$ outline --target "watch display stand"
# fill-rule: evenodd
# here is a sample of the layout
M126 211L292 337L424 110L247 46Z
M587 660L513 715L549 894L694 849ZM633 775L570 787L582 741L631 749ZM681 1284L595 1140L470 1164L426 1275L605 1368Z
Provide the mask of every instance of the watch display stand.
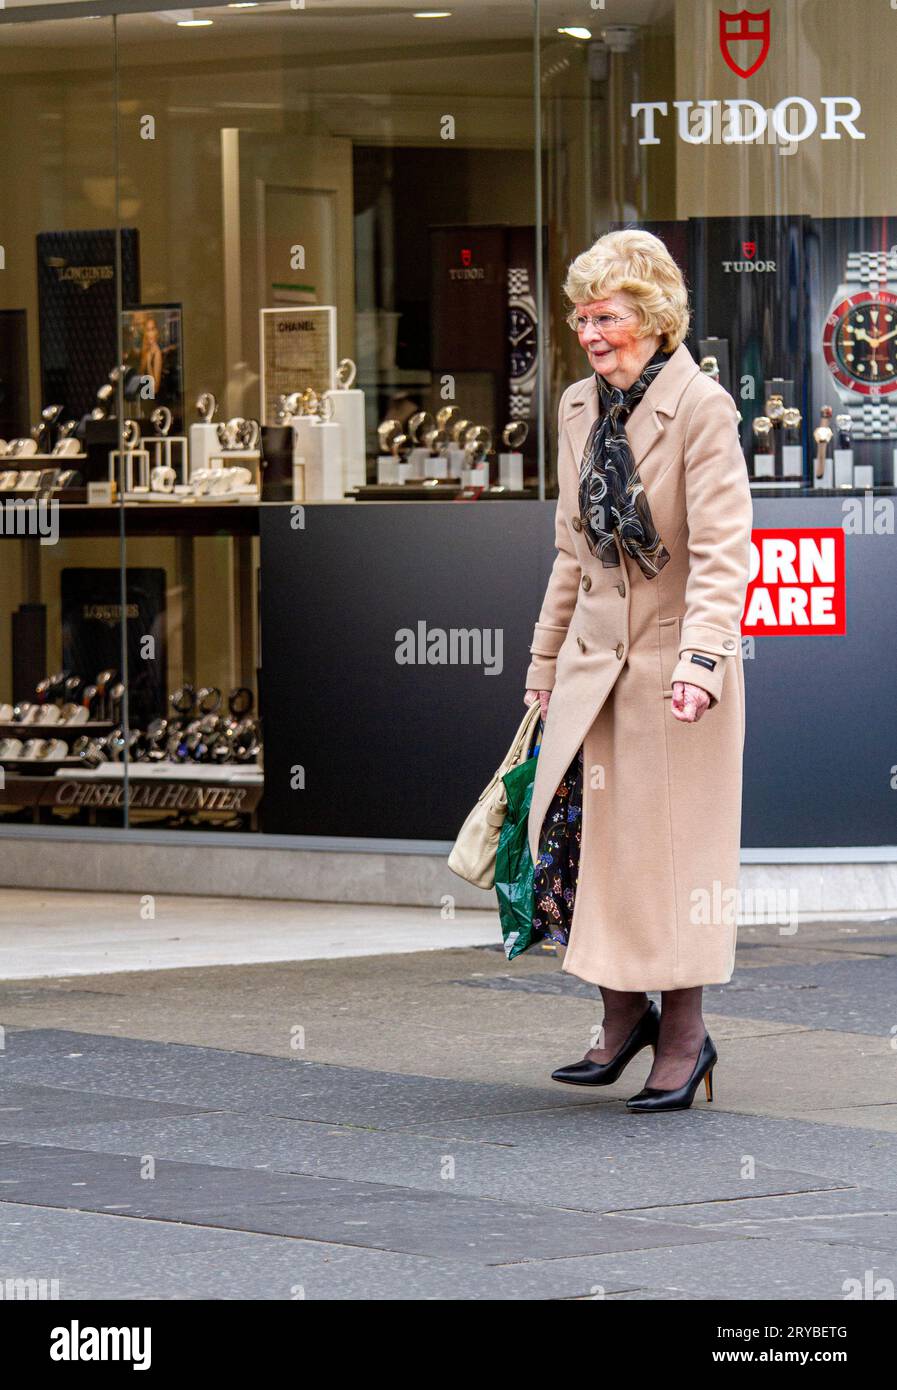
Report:
M448 472L447 476L454 478L460 477L462 473L466 468L466 455L464 449L454 444L449 446L446 455Z
M408 461L411 468L411 476L416 477L424 477L431 476L430 467L431 457L429 449L425 447L415 447L410 453Z
M782 478L802 478L804 470L804 451L801 445L787 444L782 446Z
M734 395L731 383L729 340L716 337L710 337L704 339L700 339L698 345L701 358L712 356L716 358L719 371L719 382L729 393Z
M350 388L326 391L324 396L331 401L333 410L332 421L341 428L343 491L365 485L367 481L365 439L365 403L363 390Z
M129 450L114 449L109 452L109 482L116 485L121 478L125 495L149 492L149 454L145 448Z
M461 472L461 483L463 487L489 487L489 474L488 463L484 462L474 468L464 468Z
M771 453L765 453L761 454L755 454L753 458L753 476L757 479L775 479L776 475L776 461L775 454Z
M854 457L852 449L834 449L834 466L833 470L834 484L835 488L848 488L854 486Z
M394 455L388 454L378 456L377 463L377 484L383 484L398 483L398 461Z
M200 422L191 424L189 434L189 451L190 473L191 477L195 472L210 468L210 460L213 455L220 454L221 448L216 424Z
M302 500L340 500L343 495L342 439L340 426L332 421L322 421L312 416L301 416L292 421L294 496L298 485L297 474L301 474Z
M853 483L855 488L862 489L870 489L874 487L874 466L871 464L861 464L855 463L853 470Z
M499 484L512 490L523 490L524 485L523 476L523 467L524 461L523 454L519 452L500 453L498 457L499 469Z
M183 492L189 488L189 463L186 436L159 436L145 438L142 442L150 457L150 474L158 467L172 468L178 479L177 491Z
M302 443L305 460L304 478L305 490L305 500L341 500L344 492L341 426L332 421L312 420Z

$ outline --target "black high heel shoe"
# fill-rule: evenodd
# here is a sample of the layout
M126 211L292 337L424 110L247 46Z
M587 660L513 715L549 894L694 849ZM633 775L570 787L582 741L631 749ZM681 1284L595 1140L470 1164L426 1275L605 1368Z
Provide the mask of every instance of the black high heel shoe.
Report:
M599 1086L612 1084L636 1054L646 1046L650 1046L656 1050L660 1018L660 1014L656 1004L652 1000L647 1009L620 1049L608 1063L600 1064L586 1058L578 1062L556 1069L551 1075L553 1080L574 1085Z
M691 1075L684 1085L676 1089L665 1090L648 1086L627 1101L627 1109L639 1112L654 1112L690 1108L700 1080L704 1079L707 1102L713 1101L712 1072L718 1058L717 1050L708 1032L705 1037L696 1063Z

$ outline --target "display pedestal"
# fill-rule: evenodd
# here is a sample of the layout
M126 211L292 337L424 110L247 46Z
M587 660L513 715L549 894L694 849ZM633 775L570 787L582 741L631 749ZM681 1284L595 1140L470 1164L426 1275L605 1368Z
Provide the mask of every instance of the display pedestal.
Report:
M430 466L431 456L428 448L420 446L413 449L410 454L408 461L411 472L410 476L417 478L430 476Z
M301 417L293 421L293 457L294 499L307 501L340 500L343 495L343 467L341 429L339 425L331 421L321 421L313 417ZM296 498L297 485L301 487L302 497Z
M523 490L524 485L523 478L523 454L518 452L500 453L498 457L499 469L499 484L512 490Z
M448 472L446 476L453 477L460 477L467 466L467 458L464 449L452 443L447 450L446 457Z
M377 464L377 484L390 484L398 482L397 470L398 462L394 455L378 455Z
M325 397L332 402L333 412L332 421L341 428L341 457L344 491L366 485L365 414L364 392L358 389L338 389L325 392Z
M209 461L212 456L221 452L221 446L215 424L202 422L191 425L189 433L190 469L191 479L194 472L211 467Z
M834 449L834 486L840 488L854 487L854 460L853 449Z
M755 454L753 460L754 470L753 474L756 479L774 479L776 475L775 461L775 455L771 453L765 454Z
M802 478L804 467L804 453L802 445L782 445L782 477L787 478Z
M474 468L464 468L461 472L461 482L463 487L489 487L489 474L488 463L484 463Z
M874 487L874 466L871 464L863 464L855 463L853 470L853 482L855 488L870 489Z

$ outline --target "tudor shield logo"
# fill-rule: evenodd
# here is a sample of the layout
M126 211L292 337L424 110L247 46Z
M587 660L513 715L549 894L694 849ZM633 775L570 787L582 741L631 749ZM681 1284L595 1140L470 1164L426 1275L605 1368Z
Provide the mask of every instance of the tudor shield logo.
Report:
M742 244L742 250L743 256L747 259L752 260L756 253L756 242L752 241L744 241Z
M733 73L745 79L757 72L767 58L770 47L770 9L763 12L729 12L719 11L719 45L724 60ZM747 60L754 59L747 67L736 61L731 45L737 45L738 56Z

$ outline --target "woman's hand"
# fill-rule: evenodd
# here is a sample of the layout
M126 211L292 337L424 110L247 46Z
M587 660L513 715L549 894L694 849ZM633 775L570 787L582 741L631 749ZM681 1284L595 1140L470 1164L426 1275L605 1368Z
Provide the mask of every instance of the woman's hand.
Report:
M702 716L710 704L710 694L702 688L693 684L678 681L673 684L672 710L675 717L683 722L697 722Z
M539 690L527 689L524 696L524 701L527 706L531 705L538 698L541 706L541 716L544 722L547 716L548 707L551 691L547 690Z

